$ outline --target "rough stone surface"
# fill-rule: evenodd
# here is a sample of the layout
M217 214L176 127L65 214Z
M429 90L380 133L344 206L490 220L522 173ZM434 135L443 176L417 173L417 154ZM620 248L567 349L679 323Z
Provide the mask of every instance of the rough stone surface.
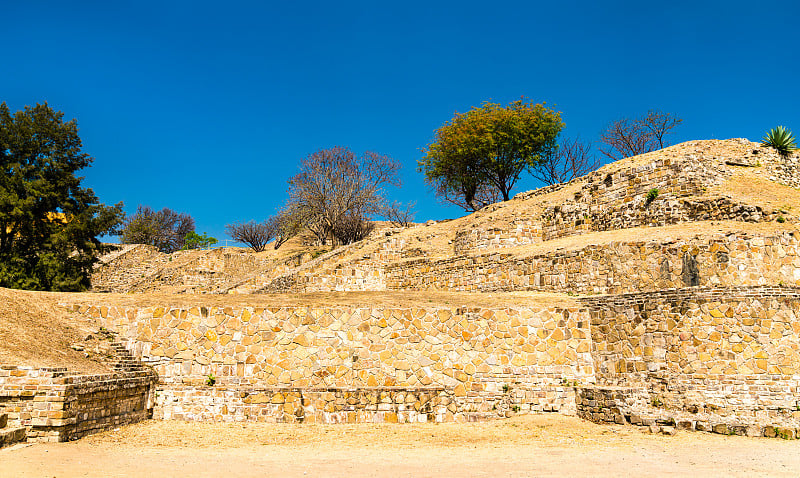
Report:
M22 428L29 441L64 441L76 439L85 435L149 418L152 413L156 376L150 371L125 372L103 375L71 375L63 368L37 368L9 366L0 366L0 413L7 415L9 427Z

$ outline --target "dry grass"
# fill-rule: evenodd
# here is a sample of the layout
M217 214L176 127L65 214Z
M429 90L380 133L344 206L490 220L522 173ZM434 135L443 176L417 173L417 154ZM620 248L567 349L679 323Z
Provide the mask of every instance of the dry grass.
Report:
M574 307L578 305L574 299L563 294L534 292L462 293L458 292L398 291L385 291L381 292L324 292L296 294L233 294L223 295L201 294L160 294L156 293L134 294L60 293L25 293L34 294L41 301L72 303L92 305L110 305L134 307L160 306L183 307L203 306L262 307L392 307L407 308L440 307L448 308L461 307L484 307L495 308L528 306L535 307Z
M71 344L85 340L88 335L97 331L97 327L94 322L84 318L73 317L57 306L50 300L42 300L42 293L31 293L0 288L0 363L7 364L41 367L66 367L70 369L91 373L104 373L109 371L106 367L93 359L85 357L83 352L70 349Z
M771 181L762 175L758 174L762 168L737 168L729 180L725 181L722 185L709 190L709 194L723 194L731 197L746 204L758 205L765 210L785 210L795 216L800 212L800 190Z

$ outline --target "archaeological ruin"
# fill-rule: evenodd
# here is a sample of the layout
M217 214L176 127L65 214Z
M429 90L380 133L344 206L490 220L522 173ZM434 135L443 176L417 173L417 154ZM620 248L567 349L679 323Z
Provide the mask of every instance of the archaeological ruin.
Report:
M148 245L123 246L102 259L93 276L92 294L40 294L66 315L103 331L105 340L74 344L76 350L104 357L109 370L102 374L15 363L0 365L0 441L61 441L144 419L328 423L473 421L533 412L571 414L597 422L629 424L668 434L681 430L787 438L800 437L800 203L800 155L785 156L745 139L692 141L620 161L573 181L524 193L461 218L402 227L382 223L364 241L331 249L297 243L260 253L231 248L163 254Z

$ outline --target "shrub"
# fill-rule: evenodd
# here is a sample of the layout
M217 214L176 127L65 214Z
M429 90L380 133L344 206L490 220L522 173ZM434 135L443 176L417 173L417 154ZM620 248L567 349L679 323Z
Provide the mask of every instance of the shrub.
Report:
M187 234L184 238L184 245L181 250L196 249L206 249L213 245L217 244L219 242L216 238L208 236L205 232L201 235L200 235L193 231ZM171 262L171 256L170 259Z
M333 235L340 244L350 244L362 240L367 237L374 228L374 223L364 220L360 215L346 215L339 219L332 230Z
M190 215L176 212L166 207L160 211L155 211L149 207L139 205L136 213L127 219L121 231L121 243L126 244L147 244L157 247L161 252L170 253L183 248L185 244L185 239L189 233L194 232L194 220Z
M646 196L646 205L648 205L654 201L658 196L660 192L658 188L654 188L649 190Z
M775 149L784 157L797 148L792 132L783 126L779 126L772 129L766 134L762 140L762 145L771 147Z
M245 223L236 223L226 225L226 231L229 236L235 240L249 245L255 253L263 251L268 243L277 236L279 227L276 218L271 218L259 223L252 221Z

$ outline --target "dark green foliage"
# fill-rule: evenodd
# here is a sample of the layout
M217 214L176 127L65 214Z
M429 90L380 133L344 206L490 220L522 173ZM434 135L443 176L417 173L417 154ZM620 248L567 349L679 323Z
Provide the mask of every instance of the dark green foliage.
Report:
M782 156L786 156L794 150L797 149L794 136L791 131L783 126L778 126L778 127L771 129L762 140L762 145L771 147L777 150Z
M81 177L75 176L78 171L90 165L93 159L82 151L76 120L63 122L63 113L55 111L46 104L38 104L12 114L5 103L0 103L0 167L3 173L0 179L0 286L34 290L79 291L90 287L90 275L93 265L104 249L97 236L114 233L124 216L121 203L109 208L101 204L91 189L81 187Z
M184 246L181 248L185 250L190 249L206 249L213 245L217 244L218 240L214 237L210 237L204 232L201 236L195 232L189 232L184 238Z
M194 231L195 227L193 218L189 215L184 213L178 213L166 207L160 211L155 211L148 206L141 206L137 207L137 212L126 221L121 232L121 243L126 244L145 244L154 246L164 253L171 253L184 247L186 236Z

